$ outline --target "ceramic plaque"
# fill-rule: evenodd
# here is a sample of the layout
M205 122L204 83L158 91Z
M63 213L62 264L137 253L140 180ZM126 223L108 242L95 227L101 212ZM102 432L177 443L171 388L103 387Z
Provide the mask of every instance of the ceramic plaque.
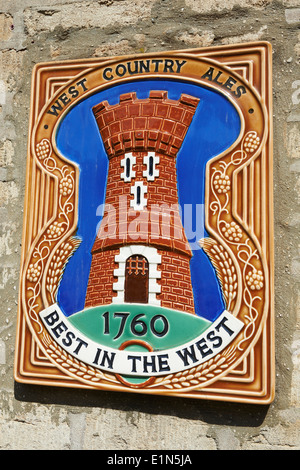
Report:
M274 393L273 270L271 49L269 43L257 43L132 56L36 64L33 73L27 163L25 206L15 367L15 379L23 383L252 403L271 403Z

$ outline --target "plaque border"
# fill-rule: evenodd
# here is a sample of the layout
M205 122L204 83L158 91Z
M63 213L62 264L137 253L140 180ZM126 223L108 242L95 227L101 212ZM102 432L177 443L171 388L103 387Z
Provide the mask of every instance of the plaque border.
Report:
M234 180L235 187L240 189L247 207L237 208L237 200L233 201L233 209L238 220L248 226L256 237L258 225L266 260L267 271L269 275L267 289L269 302L265 320L260 329L257 339L236 367L204 387L183 392L175 389L148 393L193 398L249 403L268 404L274 399L275 380L274 349L274 276L273 217L272 148L273 144L272 115L272 53L270 44L266 42L253 43L178 51L170 51L156 54L173 57L184 54L197 58L209 58L246 79L256 92L260 101L267 110L268 135L263 145L260 157L250 164L243 165L235 175ZM30 183L38 184L41 191L45 190L46 185L52 185L52 195L57 181L42 173L41 169L34 161L31 155L31 138L36 123L43 108L51 99L55 93L82 73L104 64L125 58L121 56L103 58L40 63L36 65L33 71L31 93L29 133L23 232L19 302L15 359L15 380L22 383L91 389L95 388L89 378L86 382L78 380L73 376L67 375L64 370L51 361L36 339L32 326L26 320L22 306L22 275L25 261L30 251L33 236L43 222L36 214L42 213L32 209L34 203L36 209L39 203L37 194ZM147 393L144 388L137 389L120 386L114 387L109 384L99 388L137 393ZM256 202L252 189L257 186L258 179L260 191L265 187L262 206L262 198ZM211 162L207 169L207 186L212 179L213 173L209 173L212 167ZM212 248L217 248L215 241L207 247L207 253ZM206 191L211 190L211 184ZM47 217L44 213L44 221Z

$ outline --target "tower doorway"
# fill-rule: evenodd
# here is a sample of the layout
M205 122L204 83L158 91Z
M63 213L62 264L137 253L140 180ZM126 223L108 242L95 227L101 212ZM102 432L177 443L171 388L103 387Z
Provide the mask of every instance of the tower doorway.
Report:
M149 265L148 261L144 256L140 255L132 255L126 260L125 275L125 289L124 298L125 302L132 303L148 303L149 279Z

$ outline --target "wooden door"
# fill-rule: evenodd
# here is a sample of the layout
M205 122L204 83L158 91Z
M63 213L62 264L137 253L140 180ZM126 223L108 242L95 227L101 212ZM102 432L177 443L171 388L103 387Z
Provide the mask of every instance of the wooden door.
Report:
M140 255L133 255L126 260L125 274L125 294L124 296L125 302L132 303L148 303L148 296L149 274L149 266L148 262L146 258Z

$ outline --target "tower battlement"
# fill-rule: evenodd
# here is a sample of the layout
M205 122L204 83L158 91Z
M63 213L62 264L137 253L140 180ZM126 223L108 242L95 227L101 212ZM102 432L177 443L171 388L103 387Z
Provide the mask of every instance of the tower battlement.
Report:
M120 96L119 104L111 105L106 101L101 102L92 109L98 125L108 158L131 151L154 151L161 154L175 157L181 146L200 99L183 94L178 101L169 99L167 91L156 91L152 90L147 99L138 99L135 92L124 94Z

